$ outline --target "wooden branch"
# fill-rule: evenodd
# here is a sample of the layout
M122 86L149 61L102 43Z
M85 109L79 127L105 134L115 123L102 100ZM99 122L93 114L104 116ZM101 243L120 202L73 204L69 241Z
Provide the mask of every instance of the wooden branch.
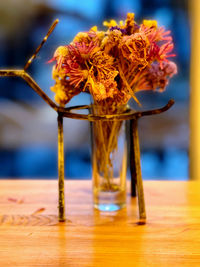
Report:
M58 114L58 119L57 117L58 123L58 180L59 200L59 207L58 205L59 213L59 221L61 222L65 221L65 205L64 186L64 149L63 130L63 118L61 114Z
M20 77L25 80L28 85L43 99L46 103L56 111L57 111L59 107L49 98L35 81L28 73L23 70L0 70L0 76L5 77Z
M136 185L137 181L136 180L136 176L138 172L137 171L137 166L134 151L135 153L134 148L135 143L134 136L135 136L134 134L135 126L134 128L135 123L135 119L131 119L133 120L130 120L129 131L130 149L130 156L129 154L130 160L130 164L131 182L131 195L132 197L136 197ZM140 173L141 175L141 170Z
M145 201L144 198L143 184L141 171L140 158L140 149L138 131L138 124L137 126L138 119L132 119L131 122L130 129L130 133L132 141L131 155L130 155L132 159L130 169L131 167L131 182L132 196L136 195L135 189L135 185L136 185L138 198L139 214L139 224L143 224L147 221L146 220Z
M63 117L65 117L75 119L86 120L93 121L102 120L106 121L113 120L111 121L118 120L128 120L138 118L145 116L154 115L162 113L166 111L172 107L174 103L174 100L172 99L168 101L168 102L164 107L157 109L150 110L146 111L141 111L136 112L135 110L129 110L126 112L125 113L108 115L109 114L102 115L98 115L88 114L88 115L71 112L71 110L80 110L84 109L89 110L91 109L91 105L85 106L87 105L81 106L75 106L66 108L58 107L58 112L62 113Z
M172 99L170 99L167 104L163 107L158 109L148 110L149 111L136 112L136 115L138 118L144 116L154 115L162 113L166 111L172 107L174 105L175 101Z
M35 52L27 62L24 67L24 71L26 71L32 62L35 58L38 53L44 44L47 40L50 35L58 23L59 21L60 20L56 19L51 26L48 32L40 44L37 48Z

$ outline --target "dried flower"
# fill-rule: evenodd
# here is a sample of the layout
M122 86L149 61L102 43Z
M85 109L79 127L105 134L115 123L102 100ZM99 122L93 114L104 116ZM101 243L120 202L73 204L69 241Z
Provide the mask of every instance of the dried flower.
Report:
M147 90L154 90L158 89L158 91L163 92L168 84L170 76L171 77L177 73L177 68L176 64L170 61L168 62L163 62L162 67L157 63L152 64L150 69L148 69L144 70L143 76L142 79L139 80L136 91Z
M135 65L136 64L140 67L138 68L143 68L148 64L147 57L147 52L150 45L147 37L142 33L135 33L129 36L124 36L119 46L119 49L121 49L121 52L124 57L128 60Z
M168 83L170 78L177 72L176 64L167 59L176 55L172 53L174 47L170 31L165 31L164 27L158 27L156 20L144 20L140 26L135 22L133 13L128 13L125 21L116 22L115 20L106 21L102 24L108 28L106 31L99 31L96 25L87 32L81 32L76 35L72 43L68 45L58 47L54 54L51 62L55 61L56 63L53 68L53 78L56 84L50 88L56 93L55 100L61 105L65 105L75 95L83 91L89 92L92 96L96 104L106 106L108 110L114 110L110 107L120 107L127 103L132 96L139 105L139 102L135 95L136 92L143 90L156 90L163 91Z

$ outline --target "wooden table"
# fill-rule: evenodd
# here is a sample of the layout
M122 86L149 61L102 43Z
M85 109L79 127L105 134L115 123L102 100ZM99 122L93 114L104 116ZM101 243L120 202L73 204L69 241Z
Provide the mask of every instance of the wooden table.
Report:
M147 225L137 225L138 211L136 201L128 196L127 202L127 208L115 213L100 213L92 208L91 181L66 181L66 207L67 219L66 223L57 223L57 182L53 180L0 180L0 266L56 266L142 266L200 266L200 182L148 181L144 183L147 211Z

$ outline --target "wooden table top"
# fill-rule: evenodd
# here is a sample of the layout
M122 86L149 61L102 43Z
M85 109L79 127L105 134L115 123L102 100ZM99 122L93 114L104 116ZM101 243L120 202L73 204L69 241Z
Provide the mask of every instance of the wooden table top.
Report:
M150 181L144 181L147 215L147 225L138 225L138 211L135 199L131 199L128 194L127 207L119 212L107 213L100 213L92 208L91 181L66 181L66 212L67 222L58 224L57 217L57 182L53 180L0 180L0 266L74 266L162 266L200 266L200 182Z

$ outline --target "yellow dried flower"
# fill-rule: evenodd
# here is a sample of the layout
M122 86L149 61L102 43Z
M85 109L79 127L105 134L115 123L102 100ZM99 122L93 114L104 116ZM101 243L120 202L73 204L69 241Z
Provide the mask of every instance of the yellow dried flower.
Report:
M135 14L133 13L127 13L127 17L126 21L134 21Z
M97 30L96 35L100 41L105 37L105 32L103 31L98 31Z
M124 21L122 20L120 20L119 23L120 26L123 26L124 25Z
M125 22L126 27L129 26L127 27L131 26L134 26L134 17L135 17L134 13L127 13L127 18Z
M58 89L55 95L55 100L58 104L63 105L67 102L67 98L65 92L64 91L59 89L59 91Z
M108 41L108 36L106 36L102 39L101 43L101 47L99 48L103 49L107 43Z
M82 89L73 87L65 80L58 80L58 82L56 82L54 86L51 87L51 89L54 93L55 91L55 100L59 105L63 106L70 101L72 97L73 97L81 92L81 90Z
M59 46L56 50L54 54L54 57L58 57L63 56L64 57L68 55L68 50L67 46Z
M109 21L111 22L105 21L104 20L103 25L109 28L111 27L118 26L117 22L116 21L112 19L112 20Z
M63 70L61 69L58 70L54 64L52 71L52 78L56 81L57 81L65 77L65 74Z
M143 20L143 25L150 28L153 27L157 28L157 21L155 20Z
M77 42L84 42L84 41L89 39L88 33L84 32L80 32L74 37L76 38L74 38L72 43Z
M93 26L90 30L91 31L97 32L98 29L97 26Z

